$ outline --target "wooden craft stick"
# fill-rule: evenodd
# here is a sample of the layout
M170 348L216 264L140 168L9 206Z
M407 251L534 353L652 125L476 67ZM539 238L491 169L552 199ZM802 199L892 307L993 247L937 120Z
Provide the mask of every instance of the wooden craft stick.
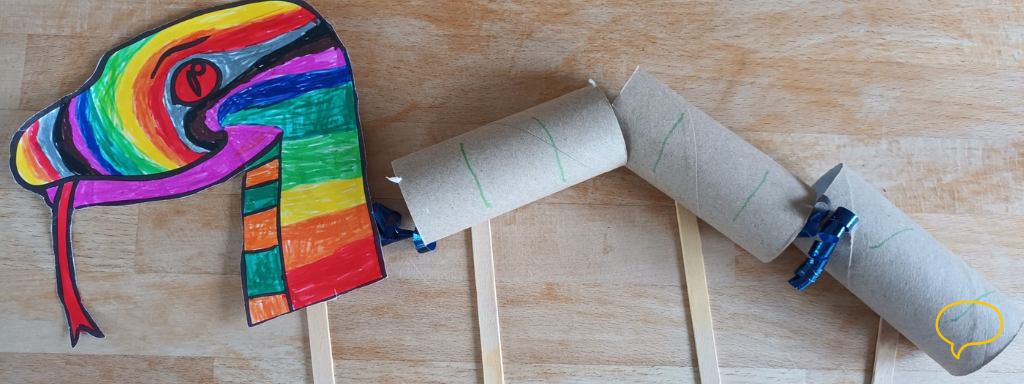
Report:
M686 288L689 300L689 309L692 321L694 338L696 346L700 382L706 384L720 384L721 380L716 349L710 304L697 219L695 215L678 203L676 203L677 214L685 274Z
M503 384L504 382L497 303L495 277L493 262L493 252L491 238L491 229L489 220L473 226L471 230L473 259L476 288L477 306L479 322L484 384Z
M872 377L872 384L889 384L893 383L897 346L900 334L895 328L883 319L880 319L877 338L874 365Z
M306 308L308 331L310 345L313 376L313 384L335 384L334 370L327 306L326 302L322 302Z

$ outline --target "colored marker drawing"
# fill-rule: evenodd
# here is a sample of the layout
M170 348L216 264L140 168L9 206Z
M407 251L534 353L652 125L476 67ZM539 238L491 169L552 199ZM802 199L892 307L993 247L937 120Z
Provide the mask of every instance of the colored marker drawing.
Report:
M681 113L679 117L670 129L663 140L655 163L652 168L652 173L656 173L659 165L664 154L664 151L668 140L685 117L685 113Z
M877 249L883 246L892 239L905 232L911 231L914 229L912 228L904 228L887 237L877 244L873 245L868 248L873 249Z
M466 165L469 172L472 176L474 180L479 193L481 199L484 204L487 208L491 208L492 206L487 199L482 186L476 173L473 169L465 149L464 143L460 143L460 149L462 157Z
M996 307L991 304L979 301L958 301L950 304L941 309L936 316L935 327L937 333L940 338L947 343L950 344L950 350L955 359L959 360L964 349L969 346L981 345L989 343L998 339L1002 332L1004 325L1004 321L1001 313ZM999 321L999 330L992 338L982 341L972 342L968 342L962 345L959 350L956 349L955 342L947 339L942 333L940 329L939 324L942 314L948 309L959 304L964 304L981 305L989 307L998 315Z
M950 320L950 322L956 322L958 321L969 313L975 308L976 304L971 303L968 308L959 315ZM981 301L985 297L997 291L990 291L981 295L972 301Z
M104 54L94 75L84 86L36 115L13 136L11 167L17 181L24 187L43 196L52 209L55 262L59 298L64 305L73 347L82 331L101 338L103 334L84 307L76 284L71 241L71 220L74 209L100 205L121 205L185 197L244 172L242 203L243 236L241 270L249 326L339 295L383 278L385 269L367 205L362 142L356 106L357 101L348 54L330 25L308 5L299 1L246 1L198 12L140 35Z
M763 185L766 181L770 171L765 171L764 175L758 184L746 199L740 208L734 216L733 221L736 221L740 216L743 211L747 206L751 200Z
M557 146L552 135L543 122L534 116L532 119L539 124L546 134L551 143L552 148L553 146L556 162L560 172L561 182L566 183L567 181L564 169L561 161L559 151Z

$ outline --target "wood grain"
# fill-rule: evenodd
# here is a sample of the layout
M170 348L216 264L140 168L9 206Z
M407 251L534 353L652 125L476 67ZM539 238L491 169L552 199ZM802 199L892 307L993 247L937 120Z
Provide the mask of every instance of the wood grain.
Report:
M676 211L686 283L689 306L694 335L694 348L697 354L699 377L702 384L716 384L721 383L721 376L719 370L719 364L715 342L713 322L705 272L703 251L701 247L698 220L695 215L680 204L676 203Z
M871 384L889 384L893 383L893 373L895 369L895 361L897 353L897 347L899 339L899 332L883 319L880 318L874 358L874 365L871 380Z
M307 319L308 338L311 352L311 364L313 380L314 384L335 384L335 374L332 351L327 303L323 302L307 307L304 312L305 312Z
M1024 224L1024 41L1021 37L1022 0L939 1L629 1L625 0L537 2L311 0L348 46L358 87L371 196L402 212L398 187L384 179L394 159L579 88L591 77L613 98L637 65L643 65L690 101L809 183L838 162L846 163L1008 296L1024 303L1024 237L1018 236ZM101 340L86 337L71 351L55 290L48 209L41 199L0 176L0 382L31 383L181 382L284 383L311 382L310 353L302 315L286 316L250 329L245 325L238 265L241 250L237 179L182 200L123 207L95 207L76 212L73 238L83 300L108 337ZM697 352L685 340L692 340L672 201L629 171L621 168L491 220L506 379L510 382L696 383ZM771 263L762 264L703 223L699 224L723 383L869 383L879 318L828 275L803 294L785 284L804 257L791 249ZM389 279L345 295L328 305L338 382L478 382L482 377L469 231L441 240L436 252L419 255L408 242L385 247ZM0 137L11 137L28 117L81 85L106 49L145 30L223 0L36 0L4 3L0 23ZM981 371L966 377L952 377L903 338L896 352L894 383L1018 383L1024 372L1024 343L1015 342Z
M472 237L472 246L477 315L480 332L480 343L483 378L484 384L501 384L505 383L501 346L500 327L493 258L494 258L490 220L475 225L470 229Z

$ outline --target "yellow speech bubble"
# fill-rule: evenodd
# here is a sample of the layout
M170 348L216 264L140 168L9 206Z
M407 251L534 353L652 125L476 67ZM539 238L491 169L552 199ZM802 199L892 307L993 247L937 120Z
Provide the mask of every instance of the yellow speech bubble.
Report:
M981 345L989 343L995 340L1000 336L1003 329L1003 319L1000 312L991 304L979 301L957 301L946 306L937 314L935 326L937 334L946 342L951 345L951 352L957 360L965 347L973 345ZM949 308L956 305L966 303L977 304L986 306L994 310L1000 318L1000 325L999 332L993 337L985 341L967 343L961 346L960 350L956 352L954 343L944 337L939 329L939 320L943 312Z

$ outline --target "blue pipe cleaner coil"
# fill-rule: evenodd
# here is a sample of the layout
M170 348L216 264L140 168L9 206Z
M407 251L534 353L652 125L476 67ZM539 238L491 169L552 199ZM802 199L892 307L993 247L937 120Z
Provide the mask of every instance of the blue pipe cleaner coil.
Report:
M817 280L822 273L834 249L844 234L850 231L859 220L858 215L843 207L838 207L822 225L819 221L828 214L829 204L828 199L824 197L824 201L819 201L805 226L798 236L803 237L818 237L808 251L808 257L794 273L795 277L789 280L789 284L801 292Z
M426 244L416 229L411 230L399 228L403 215L375 202L372 205L372 211L374 220L380 239L381 246L385 246L406 239L412 239L417 252L424 253L432 251L436 249L436 242Z
M859 217L854 213L843 207L837 208L830 221L825 223L825 225L818 237L823 241L830 243L838 243L839 239L859 221Z

